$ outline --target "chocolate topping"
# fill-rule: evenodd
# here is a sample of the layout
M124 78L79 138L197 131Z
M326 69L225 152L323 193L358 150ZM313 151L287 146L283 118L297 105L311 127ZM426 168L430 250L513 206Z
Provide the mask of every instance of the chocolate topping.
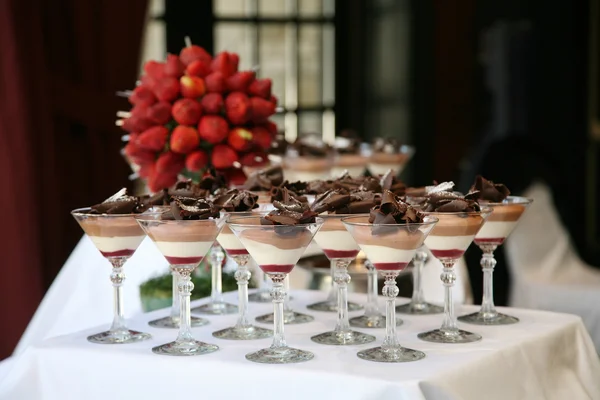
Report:
M334 146L338 154L360 154L360 139L358 135L355 131L351 130L342 130L335 139Z
M122 214L141 213L145 211L149 208L149 205L143 202L141 198L137 196L131 196L127 195L127 190L123 188L115 194L107 199L102 203L91 206L88 214Z
M211 176L202 179L200 183L194 183L191 179L177 182L173 187L168 190L167 195L167 200L174 196L183 197L204 198L212 193L212 191L217 189L219 185L213 186L217 178Z
M445 182L433 187L426 187L426 200L422 206L422 210L428 212L473 212L480 211L479 204L474 200L451 191L454 185L452 182Z
M327 212L330 214L355 214L366 213L375 206L381 202L381 196L372 192L362 191L358 191L350 192L341 188L337 189L332 189L317 197L311 208L314 212L319 213Z
M257 200L258 202L258 195L252 193L247 191L240 191L236 189L232 189L215 198L213 202L215 206L229 212L237 212L248 211L258 207Z
M218 207L208 200L204 199L185 197L174 196L172 199L170 210L165 212L161 216L161 220L200 220L212 218L218 218L220 215Z
M383 188L379 180L373 177L364 177L362 182L358 189L358 190L363 191L369 191L377 193L382 193L383 189Z
M400 144L396 139L390 138L376 138L373 144L373 152L379 152L389 154L394 154L398 153L399 148Z
M318 135L314 134L306 134L299 136L296 140L289 148L295 152L296 152L298 156L302 156L322 158L327 157L331 150L331 147L322 140Z
M380 205L372 208L370 213L369 222L375 224L400 224L419 223L423 222L423 214L408 204L404 202L397 196L389 190L384 190Z
M281 156L285 155L287 148L289 144L286 140L283 132L279 132L275 137L271 144L271 148L269 150L269 154L277 155Z
M395 176L394 172L390 169L383 175L380 180L380 184L383 190L388 190L395 194L395 195L402 196L406 193L406 185Z
M314 223L317 214L311 210L306 203L302 203L292 196L286 188L282 188L282 194L283 196L281 201L277 200L273 202L273 206L277 209L271 212L261 219L261 224L266 225L292 225Z
M254 172L249 175L246 181L243 185L244 189L256 191L268 191L277 186L281 185L283 182L283 172L281 166L275 166L259 170Z
M478 201L501 202L510 195L509 189L503 184L495 184L493 181L487 180L480 175L475 178L475 182L468 193L465 198Z

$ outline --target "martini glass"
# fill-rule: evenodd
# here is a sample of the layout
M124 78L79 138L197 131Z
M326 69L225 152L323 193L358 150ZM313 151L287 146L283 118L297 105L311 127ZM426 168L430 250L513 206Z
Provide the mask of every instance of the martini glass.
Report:
M313 353L306 351L289 347L286 342L284 335L284 323L283 318L284 310L283 303L286 293L284 286L284 280L291 271L322 224L322 219L317 218L315 223L292 225L261 225L261 217L242 217L229 219L228 225L263 271L274 281L271 293L274 307L274 333L273 342L270 348L263 349L246 355L246 359L259 363L278 364L293 363L307 361L314 357Z
M313 316L297 312L292 309L290 303L291 298L290 294L289 277L290 276L286 276L283 283L284 284L285 296L283 303L283 318L284 324L300 324L315 321ZM274 313L270 313L254 318L257 322L270 324L274 322Z
M484 208L479 212L431 212L425 214L437 217L439 221L425 242L433 255L442 263L443 271L440 276L445 288L444 318L441 328L418 334L419 338L425 341L440 343L468 343L481 340L481 335L459 329L454 311L454 304L452 298L452 288L456 279L454 268L455 263L460 259L491 212L491 208Z
M201 342L194 339L191 330L190 305L190 297L194 286L191 280L191 275L196 267L200 264L214 242L224 223L224 219L186 220L160 220L161 213L148 213L136 217L139 224L153 241L171 265L171 269L178 274L178 285L180 300L180 317L179 332L175 341L155 347L151 350L156 354L178 356L192 356L210 353L218 350L218 346Z
M396 282L396 278L412 259L416 251L421 245L438 220L434 217L427 216L422 223L408 224L370 224L368 216L344 217L342 222L377 270L385 279L385 285L382 292L386 298L386 332L384 340L381 346L361 351L357 354L359 358L366 360L392 363L416 361L425 357L423 352L402 347L399 343L396 333L395 312L395 299L399 291Z
M225 254L218 242L215 242L210 250L209 259L211 267L211 299L209 303L198 306L192 309L192 312L207 315L220 315L233 314L238 312L237 306L224 301L222 291L222 266L225 258Z
M248 296L250 302L267 303L271 303L270 288L267 282L268 278L260 268L261 267L256 266L254 274L256 278L255 278L258 285L257 291ZM257 201L259 208L252 211L261 213L271 211L275 209L271 202L271 195L270 191L252 191L259 196Z
M314 240L319 245L334 267L334 281L337 287L337 306L338 316L334 330L319 334L310 338L317 343L331 345L349 345L370 343L375 340L374 336L351 330L349 325L347 291L347 286L351 279L347 269L351 262L358 254L360 249L341 221L342 217L350 216L341 214L322 215L324 222L321 228L315 235Z
M412 271L413 283L413 290L412 297L410 302L396 307L396 312L417 315L425 315L442 313L444 309L440 306L434 305L425 301L422 285L422 270L428 258L427 252L422 248L417 251L413 260L413 267Z
M91 208L80 208L70 212L104 257L110 262L112 269L110 277L114 292L114 315L112 325L108 331L88 336L87 340L93 343L104 344L121 344L137 342L151 338L150 334L128 329L125 324L122 286L125 279L123 267L126 262L134 253L145 237L143 230L137 224L134 218L135 214L88 214Z
M365 306L365 313L360 316L351 318L349 321L351 327L368 328L384 328L386 325L386 318L380 311L378 303L378 275L377 271L371 262L367 259L365 262L365 266L367 269L367 303ZM396 326L399 326L403 324L403 320L397 317L395 319Z
M493 298L493 271L496 264L494 257L494 252L504 241L515 228L520 218L532 201L527 198L514 196L510 196L500 203L483 203L493 210L491 214L475 237L474 242L483 252L480 264L484 274L482 306L478 312L459 317L458 321L481 325L500 325L513 324L519 322L518 318L500 313L496 311Z
M235 278L238 286L238 305L239 313L236 325L213 333L213 336L223 339L242 340L262 339L273 336L273 331L255 326L250 323L248 319L248 284L251 274L248 269L248 263L250 259L249 253L228 226L224 226L217 239L221 246L227 253L237 264L238 268L235 274ZM227 218L245 216L251 216L253 212L233 212L227 214Z

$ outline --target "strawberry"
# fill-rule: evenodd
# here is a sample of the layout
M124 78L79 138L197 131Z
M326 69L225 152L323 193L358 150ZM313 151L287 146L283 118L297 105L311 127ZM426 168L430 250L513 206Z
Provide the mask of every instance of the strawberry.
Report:
M184 125L193 125L197 124L202 114L202 106L198 101L186 98L184 98L176 101L170 109L170 113L172 113L173 117L179 124Z
M231 185L243 185L247 178L244 172L241 168L228 168L228 169L221 171L223 174L227 182Z
M177 98L179 94L180 89L178 79L171 77L166 77L157 81L154 89L154 93L159 100L170 102Z
M199 171L205 168L208 162L208 156L204 151L200 150L196 150L187 155L185 162L186 169L190 171Z
M137 86L129 97L129 102L133 105L144 104L149 106L156 102L156 98L152 90L147 87L143 86Z
M162 151L166 143L169 132L166 127L160 126L155 126L148 129L141 133L137 139L136 144L139 148L152 151Z
M180 52L179 57L181 61L185 66L189 66L191 64L196 61L202 61L209 64L212 60L212 58L208 52L201 47L196 45L193 45L188 47L183 48Z
M265 121L260 125L263 127L270 133L272 137L275 137L276 136L278 132L278 128L276 124L273 122L269 120Z
M212 144L216 144L220 143L227 138L229 131L229 126L226 120L220 116L212 115L204 115L200 120L198 128L198 131L201 139L203 139Z
M228 143L230 147L237 151L244 151L248 150L251 146L253 137L252 133L248 130L240 127L232 129L229 133L228 138Z
M239 56L237 53L229 53L229 60L234 69L234 71L237 71L238 69L240 57Z
M145 103L141 103L136 105L130 110L130 112L131 116L135 116L143 118L145 118L147 114L147 111L151 106Z
M265 152L252 152L245 154L241 157L240 162L242 166L253 167L258 167L266 165L269 163L268 156Z
M243 71L235 73L227 78L226 82L228 90L232 92L236 91L245 92L254 80L255 76L254 72L250 71Z
M138 165L145 165L153 163L156 157L154 152L143 149L137 146L133 140L125 146L124 151L125 155L133 162Z
M138 175L142 178L148 178L155 173L155 168L156 168L154 163L148 163L150 164L141 165L139 170L138 171Z
M257 144L262 150L268 150L271 146L272 139L273 137L269 131L265 128L261 126L256 126L251 129L251 131L253 138L253 142Z
M231 167L238 161L238 156L236 152L232 148L228 146L223 144L219 144L213 148L211 156L211 162L213 166L217 169L223 169Z
M190 76L198 76L203 78L207 76L212 72L210 66L210 61L196 60L189 64L186 69L186 74Z
M247 96L243 93L239 92L234 92L229 94L225 100L225 105L226 113L227 117L232 124L238 125L242 125L248 122L250 114L250 101Z
M181 91L182 97L193 98L197 98L201 96L206 92L206 88L204 80L202 78L194 76L183 76L180 79Z
M161 173L156 170L149 176L148 183L149 190L153 193L155 193L163 189L168 188L174 185L177 181L177 174L171 174Z
M154 126L154 124L146 118L138 115L133 115L123 121L122 129L129 132L142 132Z
M236 72L237 67L232 61L228 52L221 52L215 56L215 57L212 61L211 66L211 70L214 72L220 71L223 75L223 76L228 77L232 75ZM235 62L235 56L233 61ZM239 60L239 56L237 59Z
M148 88L153 91L157 81L157 78L154 77L149 75L144 75L140 77L140 86L144 86Z
M170 147L171 151L176 153L183 154L188 154L199 146L200 141L197 130L192 127L181 125L179 125L172 131L170 141Z
M278 104L278 98L276 96L272 95L271 94L269 101L276 105Z
M153 78L158 79L162 78L166 76L165 69L166 66L165 63L154 61L152 60L145 63L143 68L145 73L149 76Z
M203 111L207 114L220 114L224 106L223 96L219 93L208 93L202 97L201 103Z
M149 107L146 111L146 118L154 123L158 125L163 125L167 123L171 120L171 105L167 102L161 101Z
M221 93L225 92L226 88L226 81L224 75L220 72L214 72L206 76L205 81L207 91L215 93Z
M251 97L250 99L252 120L254 122L260 122L265 121L269 117L275 113L275 104L267 100L263 99L259 97Z
M165 68L165 74L172 77L177 78L181 77L185 71L185 67L183 63L182 63L177 55L169 54L168 53Z
M156 162L156 172L164 174L168 174L175 175L184 168L185 165L184 156L179 154L174 153L169 151L164 153L159 156Z
M271 79L257 79L250 84L248 88L248 94L253 96L257 96L266 99L270 99L271 95L271 91L272 83Z

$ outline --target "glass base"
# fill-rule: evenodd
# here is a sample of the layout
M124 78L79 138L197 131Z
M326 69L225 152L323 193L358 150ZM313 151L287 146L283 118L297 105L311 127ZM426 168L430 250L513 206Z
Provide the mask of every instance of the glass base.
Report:
M518 323L519 319L515 317L504 314L498 313L493 314L477 312L459 317L458 316L458 320L462 322L479 325L506 325Z
M107 331L92 335L87 337L87 341L98 344L122 344L133 343L150 339L153 337L150 334L131 330L123 330L119 331Z
M260 291L250 294L249 293L248 300L251 302L266 303L270 303L272 300L270 296L270 291L266 290L267 291Z
M370 316L362 315L363 316L354 317L349 320L350 326L354 327L363 328L385 328L386 324L386 320L385 316L381 315ZM403 320L399 318L396 318L396 326L399 326L403 324Z
M311 337L311 340L317 343L327 345L357 345L370 343L376 340L374 336L355 331L341 332L330 331Z
M194 313L212 315L219 315L234 314L238 313L238 307L232 304L224 302L214 302L216 303L211 302L203 305L192 308L191 311Z
M425 341L439 343L469 343L478 341L482 339L482 336L478 334L462 330L452 331L454 332L443 331L440 329L436 329L431 331L421 333L417 335L418 338Z
M413 303L411 302L406 304L396 306L396 312L401 313L415 315L423 315L436 314L443 313L444 309L443 307L435 305L428 303Z
M273 336L273 331L268 329L263 328L254 326L249 326L244 328L229 327L215 332L214 331L212 335L217 338L223 339L234 340L248 340L261 339L268 338Z
M307 306L308 309L316 311L333 312L337 312L338 308L337 307L337 301L324 301L312 304ZM348 310L349 312L361 310L365 307L357 303L352 302L348 302Z
M308 361L314 358L314 354L308 351L307 351L287 347L276 349L271 348L263 349L253 353L250 353L245 356L247 360L259 363L274 364L281 364L296 363Z
M314 321L314 317L304 314L293 311L294 312L284 312L284 324L299 324L306 323ZM264 323L272 324L274 321L274 314L273 313L260 316L255 319L257 322Z
M193 356L206 354L214 352L218 350L218 346L194 340L186 341L179 344L175 341L152 348L152 350L155 354L175 356Z
M397 363L417 361L425 357L425 353L421 352L421 351L400 347L396 349L383 349L381 346L369 349L363 350L357 353L358 357L364 360L379 362Z
M154 320L148 322L148 325L158 328L162 328L179 329L179 320L169 316ZM209 324L208 320L203 318L191 316L191 327L196 327L203 326Z

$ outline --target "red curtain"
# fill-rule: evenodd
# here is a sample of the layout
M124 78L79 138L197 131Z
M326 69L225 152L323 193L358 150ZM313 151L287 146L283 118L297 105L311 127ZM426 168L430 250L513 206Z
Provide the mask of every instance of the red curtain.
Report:
M128 168L120 156L120 132L114 127L115 111L127 108L126 101L115 97L115 91L132 87L138 72L138 60L146 10L146 0L109 0L100 2L75 0L49 1L2 0L0 4L0 188L1 231L0 243L0 318L3 322L0 329L0 360L10 354L48 287L81 235L81 231L69 214L69 210L99 201L127 184Z

